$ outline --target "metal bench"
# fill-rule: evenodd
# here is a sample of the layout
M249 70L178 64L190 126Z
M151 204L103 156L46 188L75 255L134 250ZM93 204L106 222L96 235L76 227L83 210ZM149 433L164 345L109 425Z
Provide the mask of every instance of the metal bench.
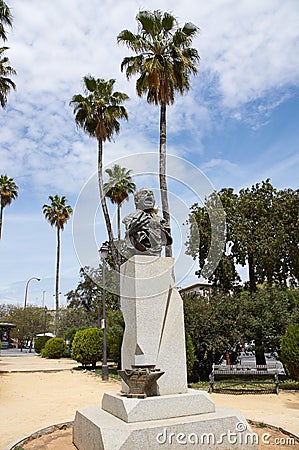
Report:
M266 365L217 365L213 364L212 371L209 376L210 387L209 390L210 393L215 391L216 380L228 380L232 378L236 378L230 384L230 386L245 384L260 384L266 382L259 380L268 378L269 382L275 385L275 391L277 395L279 391L279 375L284 375L280 365L276 363L269 363ZM220 388L224 390L228 388Z

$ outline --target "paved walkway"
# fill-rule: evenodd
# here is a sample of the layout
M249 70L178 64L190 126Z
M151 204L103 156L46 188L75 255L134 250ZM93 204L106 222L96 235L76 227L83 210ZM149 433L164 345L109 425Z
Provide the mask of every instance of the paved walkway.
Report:
M78 367L78 363L73 360L68 358L56 359L50 359L42 358L34 353L22 352L21 353L19 349L15 350L1 350L0 357L0 373L28 372L53 371L65 370L69 370L75 367Z

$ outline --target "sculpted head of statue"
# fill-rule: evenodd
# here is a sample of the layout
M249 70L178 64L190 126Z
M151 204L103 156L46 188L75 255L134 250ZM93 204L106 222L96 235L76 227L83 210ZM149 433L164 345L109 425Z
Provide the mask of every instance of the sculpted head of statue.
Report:
M142 188L135 193L134 198L136 209L139 209L144 211L149 210L153 210L155 205L155 201L154 194L152 190L148 188Z

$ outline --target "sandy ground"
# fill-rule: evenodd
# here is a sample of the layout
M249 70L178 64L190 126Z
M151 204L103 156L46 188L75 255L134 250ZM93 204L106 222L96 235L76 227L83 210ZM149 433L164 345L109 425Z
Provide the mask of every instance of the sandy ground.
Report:
M72 421L75 415L76 410L93 404L100 404L102 396L105 391L119 391L119 383L115 381L103 382L100 377L76 370L77 363L72 360L47 360L33 355L11 356L5 356L3 350L0 359L0 418L0 450L4 449L11 443L20 439L36 430L41 429L53 424ZM212 394L213 401L217 404L236 408L241 410L247 419L258 421L281 427L299 435L299 393L291 392L280 392L278 396L273 394L255 395L242 395ZM71 447L71 434L68 430L58 432L59 436L65 435L66 442L70 445L55 446L55 439L48 438L49 442L41 447L36 444L25 448L52 450L63 450ZM286 445L282 448L298 449L297 445Z

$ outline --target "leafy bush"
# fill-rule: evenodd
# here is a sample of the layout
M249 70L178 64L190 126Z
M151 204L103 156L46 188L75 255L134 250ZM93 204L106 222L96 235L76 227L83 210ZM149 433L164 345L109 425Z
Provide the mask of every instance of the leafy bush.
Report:
M81 330L86 329L86 325L85 327L72 327L66 330L64 337L67 343L69 349L71 350L72 346L73 340L77 331Z
M44 348L46 343L50 338L49 336L38 336L35 340L34 344L34 348L36 352L37 353L41 353L42 349Z
M289 372L292 379L299 382L299 323L291 325L287 328L286 332L282 338L281 347L281 358Z
M299 391L299 382L293 381L286 379L288 380L282 381L279 384L279 389L282 390L294 390Z
M96 367L96 363L102 359L103 353L103 343L102 330L95 328L87 328L89 329L80 330L76 332L73 342L72 347L72 358L81 363L84 367L91 364L94 369Z
M44 348L42 351L42 356L47 358L54 359L60 358L64 356L65 355L66 347L65 341L61 338L50 338L46 343Z
M124 328L124 320L122 314L120 310L111 310L107 312L107 347L108 357L114 361L120 369L121 359L121 347L123 338Z

